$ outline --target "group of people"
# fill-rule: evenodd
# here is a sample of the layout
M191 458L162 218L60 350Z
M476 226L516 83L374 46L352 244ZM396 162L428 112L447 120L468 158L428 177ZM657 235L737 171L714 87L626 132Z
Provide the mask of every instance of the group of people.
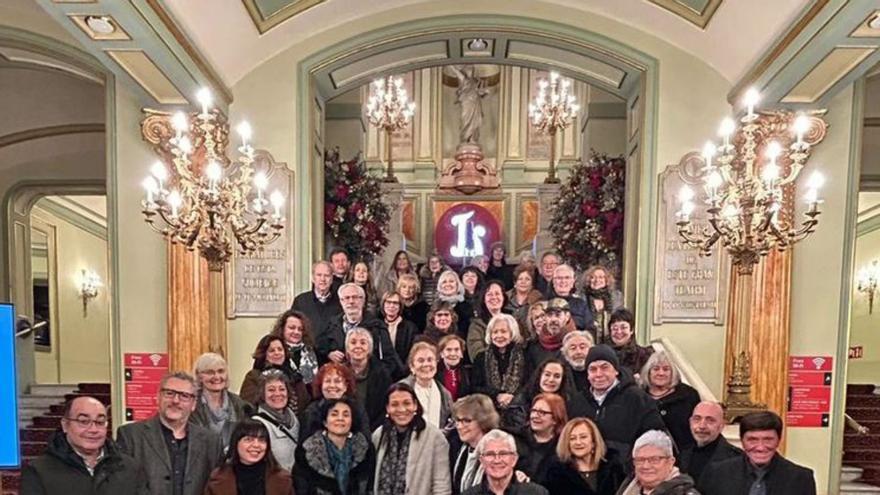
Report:
M104 405L89 396L70 400L48 453L26 466L23 477L23 494L138 493L157 495L277 495L561 494L578 493L635 495L724 494L763 495L816 493L811 471L788 462L777 451L782 432L782 421L772 412L751 414L739 421L743 452L723 439L724 415L720 404L704 401L682 379L668 355L636 344L633 313L624 308L610 271L602 266L587 269L578 288L574 270L553 253L508 266L503 245L493 245L487 265L453 271L434 255L420 268L414 267L405 251L398 253L388 274L374 280L367 262L350 263L346 252L338 249L312 267L312 289L301 294L256 346L252 365L237 394L231 391L225 358L208 352L194 362L193 374L178 371L163 378L158 394L158 413L152 418L119 427L116 442L108 438L108 415Z

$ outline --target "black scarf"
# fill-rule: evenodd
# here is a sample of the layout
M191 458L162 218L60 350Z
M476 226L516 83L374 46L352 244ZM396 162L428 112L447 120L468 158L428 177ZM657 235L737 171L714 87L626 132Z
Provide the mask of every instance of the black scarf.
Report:
M239 462L234 467L238 495L265 495L265 480L266 468L265 463L262 459L261 461L251 465L246 465Z

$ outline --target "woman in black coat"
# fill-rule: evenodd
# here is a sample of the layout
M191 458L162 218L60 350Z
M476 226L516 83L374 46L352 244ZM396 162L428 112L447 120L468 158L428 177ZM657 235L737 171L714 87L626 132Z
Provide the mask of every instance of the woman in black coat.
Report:
M516 321L512 316L504 314L498 314L490 320L486 330L486 337L487 349L476 357L473 365L471 383L473 392L486 394L495 402L500 411L506 408L526 381L529 375L520 333Z
M689 419L695 407L700 401L699 393L687 384L681 383L680 374L665 352L659 352L652 355L642 369L639 380L643 387L650 397L654 399L664 423L674 442L678 453L696 444L690 430Z
M296 495L368 495L372 488L372 478L375 465L375 454L372 444L363 432L351 400L347 398L328 400L321 405L322 428L309 436L296 449L296 467L294 471L294 486Z
M562 430L557 447L557 457L548 466L544 485L551 495L568 495L573 493L588 495L614 495L626 477L625 471L615 452L608 450L596 425L591 420L584 418L575 418L568 422Z
M321 430L324 419L321 415L322 407L329 401L345 397L351 400L354 413L356 417L356 428L360 429L365 436L369 437L371 431L369 417L365 408L356 398L356 388L354 374L349 367L337 363L329 362L320 367L313 383L313 390L316 400L310 403L300 417L300 431L299 438L304 439Z
M416 324L402 317L402 298L398 292L394 291L384 293L381 298L380 315L387 328L391 341L401 363L406 363L412 346L420 332Z

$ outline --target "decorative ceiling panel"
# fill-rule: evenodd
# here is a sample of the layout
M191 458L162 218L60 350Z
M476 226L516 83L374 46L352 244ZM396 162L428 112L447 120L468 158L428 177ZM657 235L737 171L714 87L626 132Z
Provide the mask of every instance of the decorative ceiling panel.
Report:
M594 58L567 50L555 47L540 44L521 41L510 41L507 48L507 59L555 66L579 74L584 78L595 81L608 87L619 89L623 82L626 74L624 70Z
M186 99L148 56L142 50L106 50L107 54L124 70L148 93L161 104L178 105L187 103Z
M283 22L318 4L322 3L327 0L242 0L259 33L262 34Z
M661 7L693 24L704 30L720 5L723 0L648 0L649 2Z
M449 58L448 43L445 39L417 44L378 53L343 66L331 72L330 76L335 88L339 88L353 81L364 78L369 78L391 68L407 64L415 64L433 61L441 61Z
M875 10L863 21L855 31L850 34L850 37L857 38L875 38L880 37L880 29L876 29L870 26L871 21L880 16L880 10Z
M838 47L833 50L806 75L781 101L785 103L813 103L820 99L826 92L840 80L849 74L851 70L876 51L878 47Z
M112 32L106 33L102 33L94 30L88 23L88 17L94 17L90 15L72 14L67 16L88 36L93 40L100 41L129 41L131 38L113 17L107 15L99 16L106 20L108 26L113 28Z

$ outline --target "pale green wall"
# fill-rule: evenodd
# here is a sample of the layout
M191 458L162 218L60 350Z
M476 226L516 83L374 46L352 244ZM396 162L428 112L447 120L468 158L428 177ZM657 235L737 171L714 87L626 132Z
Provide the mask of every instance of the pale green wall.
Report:
M864 346L864 358L849 360L848 367L847 382L855 384L880 384L880 294L875 294L874 309L871 315L868 311L868 301L867 296L854 290L852 296L852 309L850 339L849 346ZM875 230L857 237L854 267L856 275L859 269L869 266L872 261L880 259L880 230Z
M93 382L110 383L109 311L109 299L107 287L100 288L97 297L89 301L87 314L84 316L82 300L79 296L79 283L82 269L94 271L105 284L108 279L108 262L107 241L71 223L40 208L38 203L32 212L33 216L54 227L56 238L56 272L54 281L57 285L57 320L53 322L53 362L41 361L42 353L37 353L37 382L42 383L66 383ZM50 369L57 365L57 381L50 378Z

